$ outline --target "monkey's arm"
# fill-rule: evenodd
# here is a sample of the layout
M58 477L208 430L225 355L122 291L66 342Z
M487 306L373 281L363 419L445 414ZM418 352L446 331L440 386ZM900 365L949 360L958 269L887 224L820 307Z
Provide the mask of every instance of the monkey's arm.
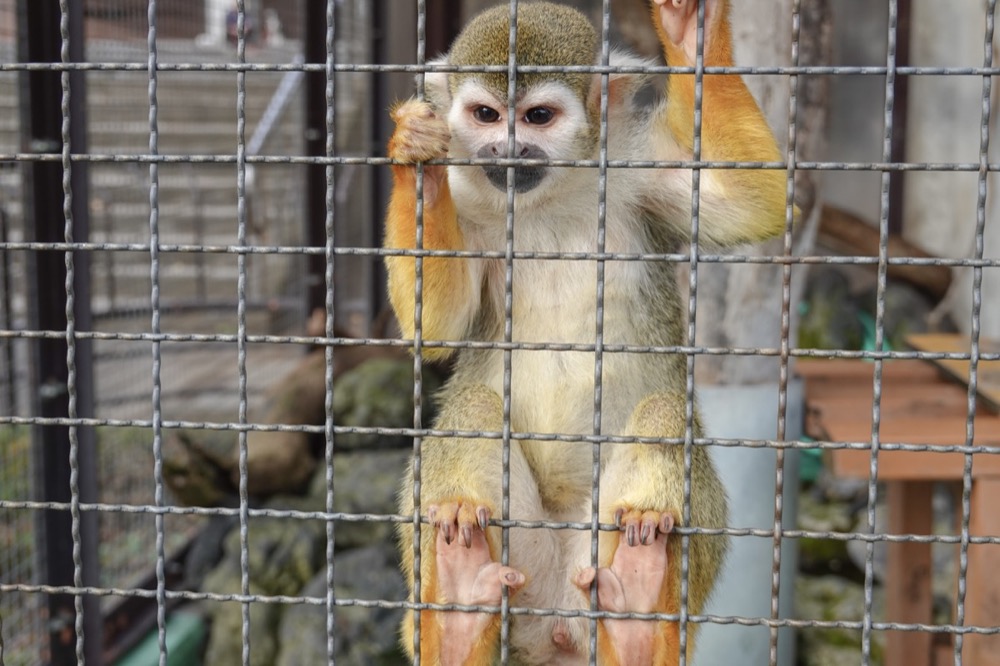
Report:
M780 234L785 226L786 172L774 169L708 169L701 172L701 233L704 240L723 245L760 241ZM749 162L773 162L782 160L773 135L761 111L739 75L706 74L703 78L701 145L701 159L705 161ZM691 74L671 74L667 86L667 104L654 121L658 159L692 159L694 143L695 76ZM697 31L697 0L654 0L652 10L653 22L662 45L667 63L673 66L693 66L695 62ZM731 66L733 62L728 0L706 0L704 63L706 67ZM677 210L690 211L690 180L660 190L660 204L672 210L676 220ZM679 173L675 171L667 177L676 179Z
M446 156L449 136L447 124L425 103L410 99L392 111L397 126L388 146L388 157L403 163L392 166L394 182L386 219L385 248L414 249L416 245L417 176L415 163ZM422 320L422 338L429 340L458 340L466 338L479 304L479 272L473 260L461 258L429 257L423 259ZM463 250L465 245L448 184L446 167L438 165L424 167L423 248L429 250ZM415 331L416 278L414 257L391 256L386 258L389 297L404 335L412 339ZM429 347L423 353L428 359L444 359L453 350Z

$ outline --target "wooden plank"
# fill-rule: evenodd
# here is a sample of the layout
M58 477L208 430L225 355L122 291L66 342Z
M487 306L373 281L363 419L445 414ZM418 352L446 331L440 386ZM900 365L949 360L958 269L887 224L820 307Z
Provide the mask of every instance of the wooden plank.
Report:
M957 481L962 479L964 462L964 455L959 453L944 453L897 451L880 451L878 458L878 475L880 480L904 480L909 481L930 480ZM867 479L869 474L870 455L868 451L860 450L834 450L832 457L832 470L835 475ZM973 478L1000 478L1000 455L979 454L974 457Z
M966 336L955 334L921 334L907 336L906 342L917 351L970 353L970 341ZM978 372L977 383L977 397L995 413L1000 413L1000 361L980 361L977 365ZM970 360L948 360L929 361L955 380L967 386L969 381ZM994 340L980 339L980 349L981 353L995 353L1000 351L1000 342Z
M997 574L1000 569L1000 545L990 544L971 544L969 548L968 579L966 602L966 624L974 626L983 626L995 628L1000 626L1000 578ZM985 536L1000 537L1000 488L1000 478L978 479L973 483L971 501L970 534L974 536ZM986 635L967 634L963 651L964 663L970 666L1000 666L1000 634Z
M886 573L886 588L895 592L886 596L886 620L890 622L931 624L933 619L932 610L932 570L931 547L930 543L889 543ZM932 533L932 505L933 483L893 481L887 484L888 516L888 532L895 535L928 535ZM924 632L887 631L885 666L931 666L932 648L932 634Z
M879 437L881 442L944 446L966 444L967 394L960 386L941 380L939 372L925 361L894 361L883 363ZM806 380L806 393L810 416L809 433L817 438L837 442L866 442L871 440L874 365L857 359L801 362L797 368ZM959 453L883 451L879 455L879 476L884 479L919 480L960 480L965 458ZM837 450L832 453L833 471L839 475L868 478L870 456L867 450ZM980 408L976 413L974 445L1000 446L1000 418ZM975 459L974 474L1000 476L1000 455L980 454Z

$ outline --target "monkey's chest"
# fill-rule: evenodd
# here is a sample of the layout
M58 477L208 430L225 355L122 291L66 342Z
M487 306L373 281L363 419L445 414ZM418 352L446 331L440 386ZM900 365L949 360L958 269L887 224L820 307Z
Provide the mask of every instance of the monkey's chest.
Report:
M534 432L588 434L593 431L595 388L599 357L594 348L598 330L598 267L595 262L578 260L524 260L516 263L513 278L512 341L526 346L513 350L511 357L511 394L513 415L521 428ZM620 329L628 308L621 285L623 277L618 268L605 267L605 285L601 307L601 324L605 341L621 339ZM601 354L600 358L602 389L618 390L622 355ZM606 427L617 428L621 419L610 402L603 406ZM502 364L496 368L502 377Z

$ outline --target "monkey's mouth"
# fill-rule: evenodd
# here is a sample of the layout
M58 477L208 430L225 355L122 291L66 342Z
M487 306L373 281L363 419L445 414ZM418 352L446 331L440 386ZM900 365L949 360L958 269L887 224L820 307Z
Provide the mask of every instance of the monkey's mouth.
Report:
M521 193L531 191L541 183L545 176L546 168L542 167L527 166L514 168L514 192ZM505 191L507 187L507 167L497 166L483 166L484 172L491 183L499 190Z

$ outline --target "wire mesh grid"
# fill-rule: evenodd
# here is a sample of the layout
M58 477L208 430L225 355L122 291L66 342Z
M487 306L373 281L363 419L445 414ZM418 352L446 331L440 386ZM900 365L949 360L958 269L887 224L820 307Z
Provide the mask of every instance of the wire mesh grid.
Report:
M501 614L505 630L501 658L509 659L507 631L512 616L583 615L594 625L606 612L522 608L506 596L499 608L417 604L401 599L368 599L338 596L334 583L336 524L411 522L417 534L428 526L419 513L420 442L427 437L499 439L504 446L504 504L509 500L509 448L521 439L591 443L595 458L594 510L590 523L511 521L506 511L492 523L505 528L590 530L595 558L598 531L617 527L599 523L596 509L601 445L611 442L667 443L686 447L688 474L692 447L760 448L776 451L773 527L769 529L677 527L683 541L694 535L754 536L774 540L769 616L690 615L684 603L679 616L638 616L681 622L683 641L688 623L765 627L770 633L770 663L778 663L778 628L859 630L862 663L874 662L873 634L890 630L954 635L954 660L960 664L966 635L1000 635L1000 626L967 623L965 609L969 547L1000 546L1000 534L972 534L970 525L974 459L1000 454L1000 446L976 442L978 367L1000 356L980 346L983 271L1000 267L985 251L988 179L1000 166L989 159L993 65L993 0L986 4L982 66L957 68L896 66L898 1L890 0L885 67L799 66L799 3L788 22L793 35L790 66L706 68L700 58L692 70L698 80L724 73L786 77L790 89L785 160L774 164L703 161L697 143L692 161L635 163L610 160L607 154L607 76L632 70L609 65L610 2L601 3L603 47L599 66L580 70L601 75L601 151L597 160L447 160L448 164L508 167L533 165L597 169L600 174L599 200L603 203L610 169L686 168L692 171L691 250L672 254L623 254L604 251L560 254L514 251L514 188L509 188L506 250L488 253L422 249L419 222L417 250L389 250L339 245L335 236L339 167L388 165L385 159L342 155L337 146L339 74L403 72L422 74L443 68L425 64L426 6L417 1L417 64L385 66L339 60L336 2L326 2L326 63L248 62L245 2L237 2L236 62L196 63L163 57L157 0L146 2L146 56L69 61L69 1L60 2L62 63L0 63L0 86L27 70L60 72L63 103L62 151L47 154L4 149L0 163L18 165L52 162L61 167L66 236L61 242L40 242L0 237L4 272L19 280L19 257L42 252L61 252L66 259L66 330L30 330L18 324L16 307L4 307L0 339L8 350L39 340L66 340L70 411L63 418L32 415L15 397L4 403L0 455L5 471L28 467L26 428L68 427L70 466L79 465L78 432L88 429L141 433L142 446L151 449L143 467L152 473L152 493L135 495L111 486L98 502L84 502L75 476L68 501L32 500L26 471L0 489L4 534L0 663L14 663L18 637L28 630L35 641L42 629L22 630L17 610L49 594L72 594L76 604L76 659L82 664L86 641L83 596L155 599L157 639L161 664L167 656L167 607L174 599L241 604L241 662L250 663L255 649L253 608L300 604L327 608L326 636L330 662L337 642L336 610L346 608L483 610ZM606 262L660 261L689 266L686 342L679 346L606 345L598 319L593 344L522 343L511 339L513 262L539 259ZM424 340L419 315L413 340L350 338L336 334L337 262L353 257L375 259L393 254L417 258L416 303L422 302L421 264L428 257L501 259L506 267L505 336L502 342ZM983 82L979 162L909 162L893 160L891 147L896 76L980 76ZM975 173L979 183L973 256L959 259L899 257L889 255L890 176L896 172L949 172ZM788 172L787 228L781 254L769 256L709 253L698 244L700 175L704 169L776 169ZM853 75L885 77L882 156L874 162L806 162L796 156L797 93L800 77ZM972 316L969 352L939 353L884 350L887 271L894 265L962 267L972 270ZM878 257L799 256L793 253L792 224L796 172L877 172L881 178ZM687 433L672 441L603 434L600 422L602 357L615 353L683 355L687 360ZM946 447L883 439L880 430L883 367L890 360L965 360L970 363L965 440ZM875 351L820 350L796 346L790 334L792 276L796 267L847 264L877 268ZM798 441L785 438L789 369L792 359L812 357L872 360L872 430L868 441ZM524 350L579 351L595 354L595 425L590 436L515 431L510 425L511 354ZM770 357L780 367L778 435L774 440L723 439L694 436L695 360L705 356ZM876 527L880 455L890 451L957 453L964 455L959 531L954 535L887 534ZM857 531L820 531L783 528L784 453L806 449L870 451L866 523ZM771 264L781 267L781 331L774 347L705 346L697 343L699 270L714 264ZM500 349L505 356L504 427L500 432L445 432L424 424L423 349ZM864 613L860 619L801 620L778 613L782 542L804 538L864 543ZM949 543L959 549L954 621L937 625L875 620L875 545L885 543ZM333 422L335 348L408 347L414 350L413 428L353 427ZM397 435L414 438L417 513L413 516L336 511L333 455L340 437L358 434ZM311 72L326 75L326 155L315 157L248 152L248 87L251 76ZM247 490L247 435L256 432L304 432L324 439L326 510L304 511L252 507ZM69 142L70 73L79 71L137 76L146 83L148 146L75 152ZM326 173L326 247L306 246L299 241L253 242L248 175L252 168L322 165ZM160 118L163 80L175 73L220 72L235 75L235 150L211 153L165 149ZM205 508L168 505L162 470L164 434L180 429L234 432L238 435L239 506ZM323 257L326 262L326 316L322 335L255 333L249 280L256 257ZM326 423L302 426L266 424L251 418L252 391L257 385L249 358L254 347L298 350L307 344L325 347ZM268 518L320 522L326 527L324 596L258 593L253 586L250 553L254 521ZM128 330L113 318L105 330L76 328L73 258L86 254L115 258L136 253L147 256L149 297L141 311L150 317L149 325ZM239 521L240 581L236 592L222 594L168 587L167 565L172 518L216 516ZM164 408L164 349L192 343L236 353L235 418L210 420L171 418ZM148 200L147 232L133 237L73 238L71 173L79 165L128 165ZM235 333L165 332L163 296L169 261L190 264L214 258L235 259ZM173 240L161 224L163 181L191 166L217 166L236 191L236 240ZM152 589L84 581L79 524L87 513L153 519L155 545L145 544L156 571ZM148 406L119 416L79 414L75 408L74 347L81 341L126 345L152 358L152 379L123 378L121 391L138 393ZM31 533L32 514L44 510L67 512L72 516L74 561L72 584L50 586L24 568L18 538ZM0 359L14 387L26 380L27 368L18 371L18 361ZM488 70L508 73L512 88L519 74L548 69L519 67L512 56L509 66ZM506 536L501 560L510 558ZM603 238L604 216L595 221ZM510 1L513 18L520 3Z

